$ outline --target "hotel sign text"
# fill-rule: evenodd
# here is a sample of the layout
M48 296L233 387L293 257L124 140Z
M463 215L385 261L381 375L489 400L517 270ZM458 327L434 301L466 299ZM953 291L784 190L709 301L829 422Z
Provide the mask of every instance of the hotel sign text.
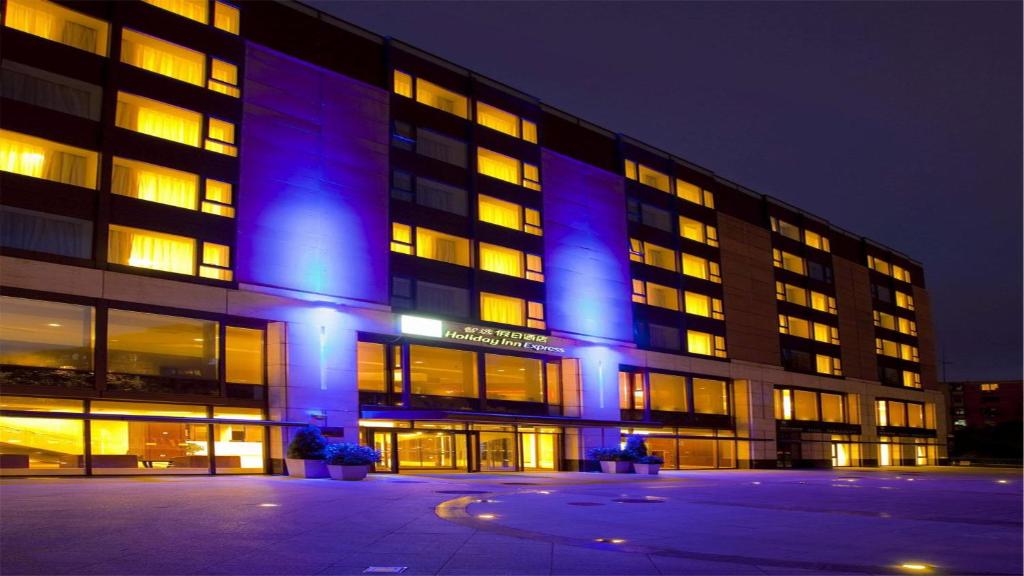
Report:
M505 349L539 353L563 354L567 351L564 340L546 335L516 330L478 326L419 317L402 315L401 320L401 333L406 334L431 337L449 341L463 342Z

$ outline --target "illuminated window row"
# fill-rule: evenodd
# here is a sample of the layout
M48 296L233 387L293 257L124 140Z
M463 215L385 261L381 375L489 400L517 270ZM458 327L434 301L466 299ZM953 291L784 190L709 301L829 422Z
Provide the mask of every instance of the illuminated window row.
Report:
M200 113L128 93L119 92L118 97L115 124L119 127L152 136L199 148L201 141L206 150L233 156L237 155L235 124L213 117L207 117L204 130L204 116Z
M197 274L201 277L229 281L233 280L233 273L231 269L231 252L229 246L208 242L200 242L192 238L117 225L111 225L109 229L108 250L108 261L111 263L193 276ZM197 255L197 244L201 244L201 250Z
M678 178L673 179L668 175L631 160L625 160L625 174L627 178L669 194L674 194L680 198L693 203L713 209L715 206L713 193Z
M786 237L803 243L809 246L826 252L830 252L830 243L827 237L807 229L802 229L795 225L789 223L776 217L772 216L770 220L772 231Z
M636 239L630 239L630 260L639 262L675 272L680 272L680 259L682 266L682 271L684 275L717 283L721 282L720 266L717 262L686 253L677 256L676 251L647 242Z
M880 273L894 278L901 281L911 283L911 274L907 269L895 264L892 264L882 259L869 255L867 257L867 267Z
M632 279L633 292L632 301L638 303L678 311L684 311L689 314L720 320L724 320L724 313L721 300L710 296L689 291L683 291L682 309L680 305L680 290L652 282Z
M108 53L109 24L103 21L80 13L46 0L7 0L4 19L5 26L49 40L105 57Z
M836 302L835 298L822 293L779 281L776 281L776 292L777 300L784 301L832 314L837 314Z
M912 311L915 309L913 296L909 293L898 290L893 290L886 286L876 284L872 284L872 293L874 297L883 302L888 303L893 303L898 307Z
M210 0L143 0L147 3L162 9L203 24L210 24ZM238 8L218 0L213 1L213 24L216 28L235 35L239 34L240 24L240 13Z
M774 266L788 271L828 283L832 283L832 270L830 266L823 265L819 263L779 249L773 249L773 260Z
M539 171L537 166L487 149L478 147L477 152L477 170L481 174L534 190L541 191Z
M813 322L805 319L789 315L779 314L779 333L836 345L840 344L838 328L830 325L817 322Z
M909 344L904 344L881 338L876 338L876 353L881 355L915 362L919 362L919 355L917 347Z
M877 311L873 311L874 326L896 331L911 336L917 336L917 331L916 322L912 320L876 310Z
M930 403L927 406L923 403L889 400L876 400L876 422L878 426L890 426L934 429L935 425L934 405Z
M815 354L802 350L790 348L782 346L782 357L783 365L786 369L835 376L842 376L841 359L824 354Z
M505 295L481 292L480 297L480 317L482 321L521 326L537 329L546 329L544 304L540 302L528 301L524 299Z
M208 89L234 97L239 97L238 76L237 66L221 59L210 57L203 53L190 49L129 29L123 29L122 36L121 61L125 63L158 74L198 86L206 86ZM205 75L209 68L209 78Z
M679 230L682 237L714 247L719 245L718 241L717 228L699 221L682 216L679 216Z
M650 411L667 412L689 412L726 415L730 414L728 398L728 382L724 380L658 372L649 372L645 381L643 372L620 371L618 379L619 387L619 407L623 410L644 410L649 406Z
M97 188L97 176L99 153L7 130L0 130L0 170L11 173L93 189Z
M467 238L443 233L422 227L416 227L399 223L392 223L392 232L391 251L468 267L473 266L472 242ZM537 281L544 281L542 256L525 253L519 250L486 243L478 241L477 250L477 259L481 270Z
M525 207L515 203L502 200L485 195L478 194L478 217L480 221L520 231L539 236L543 235L540 211Z
M774 400L774 413L777 420L817 421L822 422L859 424L859 407L856 400L858 396L819 391L784 388L775 388L773 392Z
M517 138L533 143L537 143L537 127L535 123L508 112L481 102L477 101L476 106L476 120L478 124Z

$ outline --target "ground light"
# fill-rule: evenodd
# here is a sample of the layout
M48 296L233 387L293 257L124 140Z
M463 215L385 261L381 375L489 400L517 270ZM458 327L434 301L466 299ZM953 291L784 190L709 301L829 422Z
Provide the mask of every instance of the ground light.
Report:
M487 513L489 514L480 514L476 516L479 519L483 519L487 520L496 518L496 515Z
M281 505L274 503L263 503L259 504L259 507L278 507Z
M906 562L901 564L897 566L902 570L913 573L925 573L930 572L932 567L926 564L921 563L917 562Z
M617 538L595 538L595 542L605 543L620 544L625 542L625 539Z
M1002 484L1008 484L1009 482L1009 481L1004 479L1003 479L996 480L997 483Z

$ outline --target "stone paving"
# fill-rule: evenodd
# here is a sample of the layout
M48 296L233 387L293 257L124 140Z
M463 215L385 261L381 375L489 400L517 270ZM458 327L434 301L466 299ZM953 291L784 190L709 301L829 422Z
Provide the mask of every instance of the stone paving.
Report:
M362 483L261 476L231 477L36 478L0 480L0 572L4 574L360 574L369 567L405 566L405 574L738 574L1022 574L1022 479L1020 470L918 469L846 469L834 471L673 471L654 477L578 473L372 476Z

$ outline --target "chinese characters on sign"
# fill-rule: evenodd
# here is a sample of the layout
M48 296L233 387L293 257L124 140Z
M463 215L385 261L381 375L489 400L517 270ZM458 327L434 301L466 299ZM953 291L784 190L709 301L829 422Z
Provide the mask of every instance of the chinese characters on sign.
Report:
M476 326L458 323L438 321L402 316L402 333L434 337L449 340L478 344L507 349L516 349L529 352L564 354L566 350L560 339L546 335L507 329Z

